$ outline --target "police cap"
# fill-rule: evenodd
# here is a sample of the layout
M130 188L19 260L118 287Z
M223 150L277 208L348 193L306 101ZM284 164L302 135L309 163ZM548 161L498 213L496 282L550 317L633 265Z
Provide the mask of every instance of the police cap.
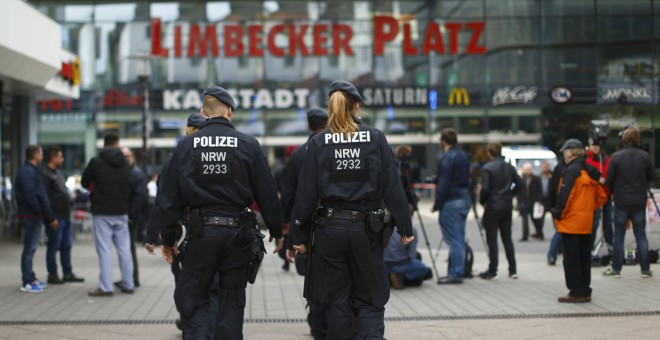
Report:
M578 139L572 138L566 141L561 148L560 151L563 152L568 149L582 149L583 147L583 145Z
M234 100L227 90L221 87L216 85L209 86L204 92L202 96L208 96L206 95L212 96L216 98L229 107L233 110L235 110L235 104Z
M362 103L362 98L354 85L348 82L339 80L336 80L331 84L329 94L327 95L331 96L334 92L339 91L344 91L354 97L354 99L361 103Z
M190 115L189 116L187 120L187 126L190 127L194 127L198 129L201 129L205 122L206 122L207 118L203 116L199 113L194 113Z
M314 108L310 108L307 112L307 118L317 117L319 118L328 119L328 115L326 111L324 109L317 107L312 107Z

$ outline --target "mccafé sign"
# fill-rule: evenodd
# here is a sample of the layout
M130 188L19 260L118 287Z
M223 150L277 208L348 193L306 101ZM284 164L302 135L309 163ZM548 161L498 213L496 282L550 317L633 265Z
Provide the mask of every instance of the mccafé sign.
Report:
M219 35L216 24L202 25L190 22L187 39L182 38L182 28L180 24L173 24L173 46L164 46L162 42L163 34L161 19L155 18L151 21L151 55L155 57L169 57L171 52L176 57L201 57L212 56L237 57L241 56L260 57L267 51L274 57L321 56L355 55L350 43L354 33L350 25L338 23L296 24L277 24L267 29L262 24L245 25L231 24L221 25L223 34ZM428 54L432 52L440 54L484 54L487 48L479 43L484 29L484 22L451 22L439 23L431 20L427 25L421 46L413 44L413 30L410 22L402 22L391 16L375 16L373 20L373 39L374 55L384 55L385 44L393 41L401 32L403 52L406 55ZM464 50L459 50L458 36L459 32L468 32L470 37ZM276 45L276 37L281 35L287 36L288 46ZM305 38L311 34L311 43L307 43Z

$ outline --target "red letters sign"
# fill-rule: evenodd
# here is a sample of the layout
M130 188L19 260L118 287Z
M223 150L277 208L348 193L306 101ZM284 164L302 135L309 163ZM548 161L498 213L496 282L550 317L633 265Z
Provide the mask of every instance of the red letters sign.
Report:
M223 46L222 55L226 57L235 57L246 55L253 57L263 56L266 50L272 55L278 57L291 56L322 56L346 54L350 56L354 54L350 44L353 34L351 26L337 23L331 24L322 23L316 24L278 24L265 31L263 25L251 25L245 26L232 24L224 25L222 35L218 36L215 24L208 24L203 27L196 23L191 23L187 41L189 46L183 46L182 30L179 24L174 24L174 41L172 47L165 47L162 43L162 23L157 17L151 20L151 55L155 57L168 57L172 48L175 57L182 57L184 48L187 57L205 57L210 55L217 58L221 53L219 46ZM484 30L484 22L447 22L441 25L431 20L427 25L422 47L414 46L412 39L411 23L387 16L375 16L373 26L374 55L383 55L386 43L393 41L402 30L403 36L403 51L405 55L427 54L433 52L440 54L485 54L486 48L479 42ZM471 37L464 52L458 50L458 34L461 31L471 32ZM277 46L275 37L280 34L285 35L288 39L288 46ZM313 37L311 45L306 44L304 38L308 33ZM448 37L443 38L442 31L448 32ZM333 43L331 49L327 46L329 42ZM222 38L222 44L218 41Z

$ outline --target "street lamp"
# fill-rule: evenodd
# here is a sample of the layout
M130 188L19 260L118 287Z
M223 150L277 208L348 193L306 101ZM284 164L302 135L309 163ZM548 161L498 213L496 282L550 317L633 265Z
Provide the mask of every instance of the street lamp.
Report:
M143 128L142 143L143 167L145 174L148 173L148 167L150 163L149 137L150 135L150 122L149 97L150 90L151 68L151 57L147 54L141 55L128 56L128 59L131 59L139 61L136 68L137 79L143 87L143 107L142 120Z

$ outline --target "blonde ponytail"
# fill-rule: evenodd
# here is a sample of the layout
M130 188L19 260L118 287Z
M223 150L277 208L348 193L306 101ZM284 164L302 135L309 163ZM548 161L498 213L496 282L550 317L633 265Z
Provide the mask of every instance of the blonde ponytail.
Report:
M329 97L328 109L329 116L327 125L331 132L348 134L358 131L358 127L354 120L354 117L356 109L356 101L342 91L336 91Z

